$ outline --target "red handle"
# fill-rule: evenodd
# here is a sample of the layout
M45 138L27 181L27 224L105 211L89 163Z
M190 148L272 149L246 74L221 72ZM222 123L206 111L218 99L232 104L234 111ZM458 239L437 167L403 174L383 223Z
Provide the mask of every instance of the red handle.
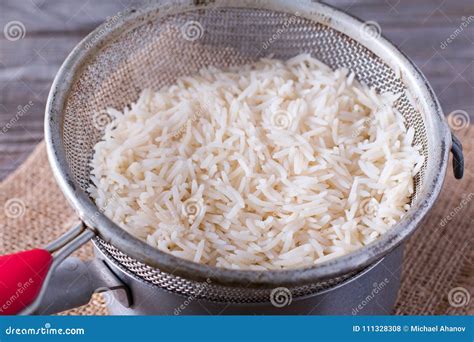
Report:
M8 315L17 314L33 302L36 298L40 291L49 269L52 263L53 257L48 251L41 249L30 250L8 255L0 256L0 315Z

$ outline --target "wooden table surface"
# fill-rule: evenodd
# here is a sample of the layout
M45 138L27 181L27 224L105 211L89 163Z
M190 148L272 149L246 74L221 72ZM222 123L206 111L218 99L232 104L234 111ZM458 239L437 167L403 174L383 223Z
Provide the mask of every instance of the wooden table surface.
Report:
M43 137L43 120L45 103L53 79L62 62L75 45L92 30L108 17L131 6L135 6L146 1L118 0L75 1L71 0L0 0L0 180L4 178L20 164ZM446 114L458 109L469 113L473 124L474 101L474 0L335 0L326 2L352 13L365 21L376 21L382 29L382 33L394 43L421 68L436 92ZM25 36L9 35L8 28L14 29L16 24ZM447 40L450 36L455 38L444 47Z

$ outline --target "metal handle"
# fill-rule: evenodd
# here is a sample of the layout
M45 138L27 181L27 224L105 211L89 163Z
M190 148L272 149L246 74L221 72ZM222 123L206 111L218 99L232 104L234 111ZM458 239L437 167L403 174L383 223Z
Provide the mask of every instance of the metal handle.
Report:
M127 286L119 280L103 261L96 259L89 261L83 261L75 257L69 257L60 264L53 274L40 303L35 310L33 314L43 315L52 314L60 312L87 304L93 294L106 291L114 291L114 296L110 296L106 297L106 305L112 300L117 300L125 307L130 307L132 302L131 292Z
M464 161L462 145L458 138L453 134L452 135L452 144L451 151L453 155L453 169L454 175L456 179L460 179L463 177L464 169Z
M82 222L44 249L35 249L19 252L12 254L0 256L0 282L3 286L0 292L0 315L23 314L31 313L39 303L52 274L57 266L68 256L80 246L86 242L95 235L92 231L86 228Z
M22 307L18 307L14 313L18 313L21 315L25 315L33 313L39 305L44 295L49 282L56 268L60 265L62 261L81 246L92 238L96 234L91 230L89 229L81 222L74 227L72 229L50 244L42 251L50 254L50 260L47 271L35 292L28 302L23 302L21 296L18 299L17 303L24 303ZM11 280L15 280L15 273L5 275ZM6 290L10 292L17 290L15 288L11 287Z
M86 304L90 299L93 293L114 290L118 290L115 297L126 307L131 305L131 294L127 286L122 283L103 262L98 260L84 261L74 257L67 257L85 243L95 236L94 232L86 227L82 221L66 233L48 245L45 249L29 251L24 253L49 256L48 269L44 270L45 275L35 290L29 301L25 302L23 296L18 302L23 303L23 307L18 307L13 314L18 313L22 315L33 314L50 314L59 312ZM17 280L13 273L5 276L15 284Z

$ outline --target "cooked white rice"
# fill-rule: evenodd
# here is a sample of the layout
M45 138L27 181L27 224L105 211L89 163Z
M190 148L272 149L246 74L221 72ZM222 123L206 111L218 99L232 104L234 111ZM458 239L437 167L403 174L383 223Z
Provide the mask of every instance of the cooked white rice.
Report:
M304 53L285 62L265 58L257 63L223 70L208 68L191 77L181 77L175 84L155 92L144 90L137 102L120 112L111 108L107 111L115 119L106 128L103 140L96 145L92 165L90 194L107 216L132 234L159 249L185 259L225 268L265 270L309 266L351 252L373 241L390 229L406 213L413 190L413 178L423 164L420 147L413 147L414 130L405 128L401 115L393 107L397 94L380 94L360 84L344 68L335 71Z

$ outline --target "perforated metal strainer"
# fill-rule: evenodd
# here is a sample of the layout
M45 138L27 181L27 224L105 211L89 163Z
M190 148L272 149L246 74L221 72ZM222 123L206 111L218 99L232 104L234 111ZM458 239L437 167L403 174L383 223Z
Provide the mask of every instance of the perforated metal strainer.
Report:
M294 297L305 296L335 285L379 260L401 243L414 231L433 204L439 193L445 176L452 137L434 93L419 70L397 49L380 35L376 27L369 28L357 19L323 4L306 1L223 1L163 1L116 15L92 33L74 49L61 68L53 84L46 111L46 139L50 161L59 184L86 227L80 234L88 238L96 236L94 242L108 260L135 279L177 293L220 302L246 303L268 301L268 291L278 286L290 287ZM108 107L121 108L135 101L145 87L156 89L173 83L178 77L195 73L202 67L240 65L272 54L274 58L287 59L301 53L310 53L333 68L345 67L353 71L358 79L381 92L403 93L396 105L405 120L406 125L415 129L415 144L420 144L426 161L415 181L416 187L411 209L396 226L375 242L355 252L310 268L264 272L221 269L187 261L162 252L131 236L100 212L86 191L90 183L90 162L94 146L102 137L99 115ZM456 149L456 157L460 160L461 153Z

